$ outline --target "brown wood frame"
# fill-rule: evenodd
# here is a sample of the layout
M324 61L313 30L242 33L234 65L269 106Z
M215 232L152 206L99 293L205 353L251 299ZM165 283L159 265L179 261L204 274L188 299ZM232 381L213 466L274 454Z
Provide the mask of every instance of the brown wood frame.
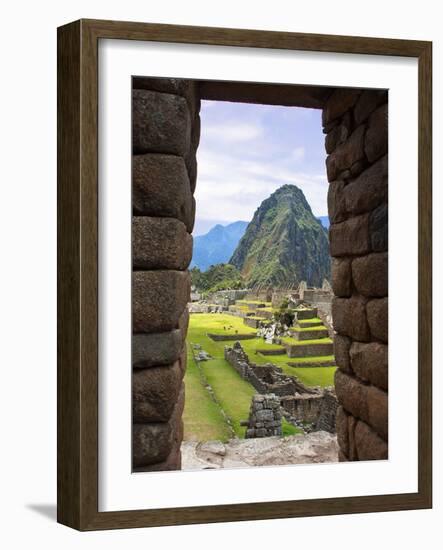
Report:
M58 522L80 530L124 528L354 513L430 508L432 504L432 245L432 43L421 41L182 26L112 21L80 20L58 28L58 486ZM419 201L419 370L418 493L290 501L109 512L98 512L98 403L97 248L97 184L98 40L103 38L328 52L416 57L419 65Z

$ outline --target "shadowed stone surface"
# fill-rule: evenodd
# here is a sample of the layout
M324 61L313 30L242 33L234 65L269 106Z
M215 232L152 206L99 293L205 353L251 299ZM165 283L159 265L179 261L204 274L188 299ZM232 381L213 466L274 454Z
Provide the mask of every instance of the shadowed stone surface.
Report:
M170 269L183 270L187 268L192 258L192 236L187 232L184 224L179 220L172 218L157 218L142 216L144 217L133 217L132 222L132 234L133 268L138 269Z
M371 247L373 251L388 251L388 204L382 204L371 212L369 222Z
M327 198L329 218L331 223L337 223L346 220L346 210L344 190L345 188L345 182L341 180L337 180L330 183L328 190Z
M350 88L348 89L338 89L333 92L327 102L322 112L322 120L323 126L325 126L344 114L355 105L361 93L360 90Z
M349 454L349 450L348 427L348 414L344 410L342 406L338 406L336 414L336 425L337 441L341 450L347 457Z
M356 295L350 298L334 298L332 304L332 313L334 329L340 334L351 337L353 339L364 342L369 340L370 336L369 328L366 317L366 300L360 296Z
M388 346L376 342L368 343L353 342L350 348L350 356L352 369L358 377L365 381L367 381L384 390L387 391L388 387Z
M364 153L365 135L366 127L362 125L355 130L346 142L338 146L336 150L327 157L326 164L328 180L333 181L337 179L337 176L347 169L351 169L355 173L360 172L364 165L362 164L357 167L355 165L360 161L364 160Z
M373 253L359 258L355 258L352 262L352 278L357 291L364 296L369 297L383 297L388 295L388 253Z
M132 355L133 367L138 368L144 368L163 365L169 365L175 362L179 357L182 351L186 333L178 329L167 332L144 334L134 334L132 338Z
M368 386L364 385L351 376L337 369L335 376L335 387L339 403L343 406L345 410L357 418L368 419L368 411L367 394Z
M354 434L355 440L355 445L359 460L384 460L388 459L388 444L382 439L365 423L359 420L356 425Z
M356 104L354 108L354 120L357 125L366 120L369 116L379 105L383 103L387 103L388 95L387 90L364 90L358 99Z
M166 366L152 367L144 369L138 369L133 372L132 383L132 389L133 421L137 423L154 422L165 422L170 418L181 387L183 374L178 361L170 366Z
M137 154L152 152L166 153L184 156L188 151L190 146L191 126L190 112L185 99L177 95L141 90L133 90L133 151Z
M181 418L184 405L184 386L183 386L173 411L171 418L168 422L163 422L140 424L133 424L133 467L135 468L157 464L167 460L177 443L182 440L183 434L183 424Z
M370 211L388 200L388 171L387 158L386 156L363 172L354 180L347 185L341 198L343 203L342 210L350 215L355 215Z
M375 299L368 302L366 307L368 323L369 323L371 333L373 337L385 343L388 343L388 298L383 298L381 299Z
M367 408L368 406L367 417L361 417L367 421L370 426L374 428L377 433L386 441L388 437L388 397L387 393L373 386L368 386L367 391Z
M157 271L141 271L133 272L133 329L134 333L147 332L161 332L171 330L176 327L189 299L190 289L190 276L188 272L170 270L166 271L159 270Z
M330 250L332 256L359 255L364 254L370 251L369 236L369 217L367 213L360 216L352 218L343 222L331 225L329 230Z
M185 224L188 232L192 232L195 215L195 200L192 195L190 183L185 163L183 158L171 155L155 154L146 154L133 156L133 208L135 214L153 216L177 218Z
M347 258L341 259L337 258L333 258L331 264L331 284L335 295L341 297L349 297L352 293L351 261Z

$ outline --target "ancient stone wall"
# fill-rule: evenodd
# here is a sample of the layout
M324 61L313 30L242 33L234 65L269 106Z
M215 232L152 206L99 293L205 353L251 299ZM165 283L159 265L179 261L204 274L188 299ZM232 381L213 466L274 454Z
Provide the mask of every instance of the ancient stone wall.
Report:
M133 160L132 164L133 210L132 240L133 254L133 278L132 289L133 323L132 359L133 369L133 468L138 471L151 471L180 469L181 462L180 447L183 435L182 414L184 403L183 377L186 365L186 353L184 345L188 322L187 304L190 293L190 278L187 268L192 256L192 233L195 213L194 193L197 172L196 151L199 142L200 124L199 114L200 102L195 84L191 81L139 77L133 79Z
M282 416L280 410L280 400L277 396L272 394L263 395L255 394L252 399L245 437L246 438L255 438L275 436L282 436Z
M331 94L323 110L323 124L326 135L325 145L328 156L326 162L329 183L328 206L331 225L329 232L332 261L332 285L335 296L332 307L333 326L336 332L334 350L338 367L335 384L339 407L337 413L337 432L340 449L340 460L387 459L388 453L388 212L388 108L386 91L345 89L338 89Z

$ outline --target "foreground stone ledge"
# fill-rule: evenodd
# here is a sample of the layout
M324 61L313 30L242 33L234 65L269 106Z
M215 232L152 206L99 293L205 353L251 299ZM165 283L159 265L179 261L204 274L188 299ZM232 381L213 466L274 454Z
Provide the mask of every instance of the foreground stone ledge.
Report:
M133 304L133 333L165 332L176 328L180 318L188 302L190 293L190 276L187 271L163 270L156 271L141 271L133 272L132 300Z
M156 218L155 217L133 217L132 222L132 234L133 268L138 269L168 269L183 270L187 268L192 258L192 236L187 232L184 224L179 220L172 218Z
M356 295L350 298L342 298L334 297L332 304L332 313L334 328L340 335L348 336L353 339L364 342L369 341L370 337L369 327L366 316L366 300L360 296Z
M384 460L388 459L388 444L382 439L365 423L359 420L356 425L354 435L355 441L355 445L359 461L360 460Z
M369 214L363 214L343 222L331 225L329 230L330 248L331 256L336 257L351 255L361 255L370 252L369 231Z
M380 340L385 343L388 343L388 298L378 299L371 300L366 304L367 317L371 333L374 338Z
M333 258L331 264L331 284L335 295L339 297L350 297L352 293L352 285L351 262L350 258Z
M186 333L178 329L167 332L144 334L134 334L132 337L132 364L134 368L145 368L154 366L169 365L173 363L179 358L182 351Z
M369 343L353 342L350 348L350 357L352 369L358 377L365 381L367 381L381 389L387 391L388 389L388 346L375 342Z
M369 297L385 297L388 293L388 253L374 253L365 256L353 259L352 264L352 277L354 285L358 292L364 296Z
M186 166L183 158L171 155L157 154L133 155L132 167L133 195L133 209L135 214L141 215L176 218L184 223L189 233L191 233L194 225L195 213L195 200L193 196Z
M168 421L172 413L180 391L182 383L183 373L178 360L173 365L167 366L152 367L144 369L138 369L134 370L132 378L132 390L133 422L137 423L154 422L164 422Z
M176 403L171 417L169 421L160 423L133 424L133 467L136 468L158 464L167 460L177 443L183 439L183 423L181 419L184 406L184 387L183 385Z
M191 126L191 119L186 100L180 96L171 94L135 89L133 93L133 152L139 154L153 152L173 154L183 156L188 152L190 146Z

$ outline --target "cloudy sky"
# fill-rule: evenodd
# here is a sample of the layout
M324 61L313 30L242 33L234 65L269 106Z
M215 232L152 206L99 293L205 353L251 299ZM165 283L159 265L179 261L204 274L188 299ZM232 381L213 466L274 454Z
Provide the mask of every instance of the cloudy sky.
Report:
M315 215L320 216L327 215L327 184L325 164L324 136L321 125L321 111L313 109L207 101L202 101L201 116L201 138L198 150L198 175L196 195L197 209L194 236L205 233L218 222L224 225L238 220L251 221L254 212L264 199L283 184L294 184L302 189Z

